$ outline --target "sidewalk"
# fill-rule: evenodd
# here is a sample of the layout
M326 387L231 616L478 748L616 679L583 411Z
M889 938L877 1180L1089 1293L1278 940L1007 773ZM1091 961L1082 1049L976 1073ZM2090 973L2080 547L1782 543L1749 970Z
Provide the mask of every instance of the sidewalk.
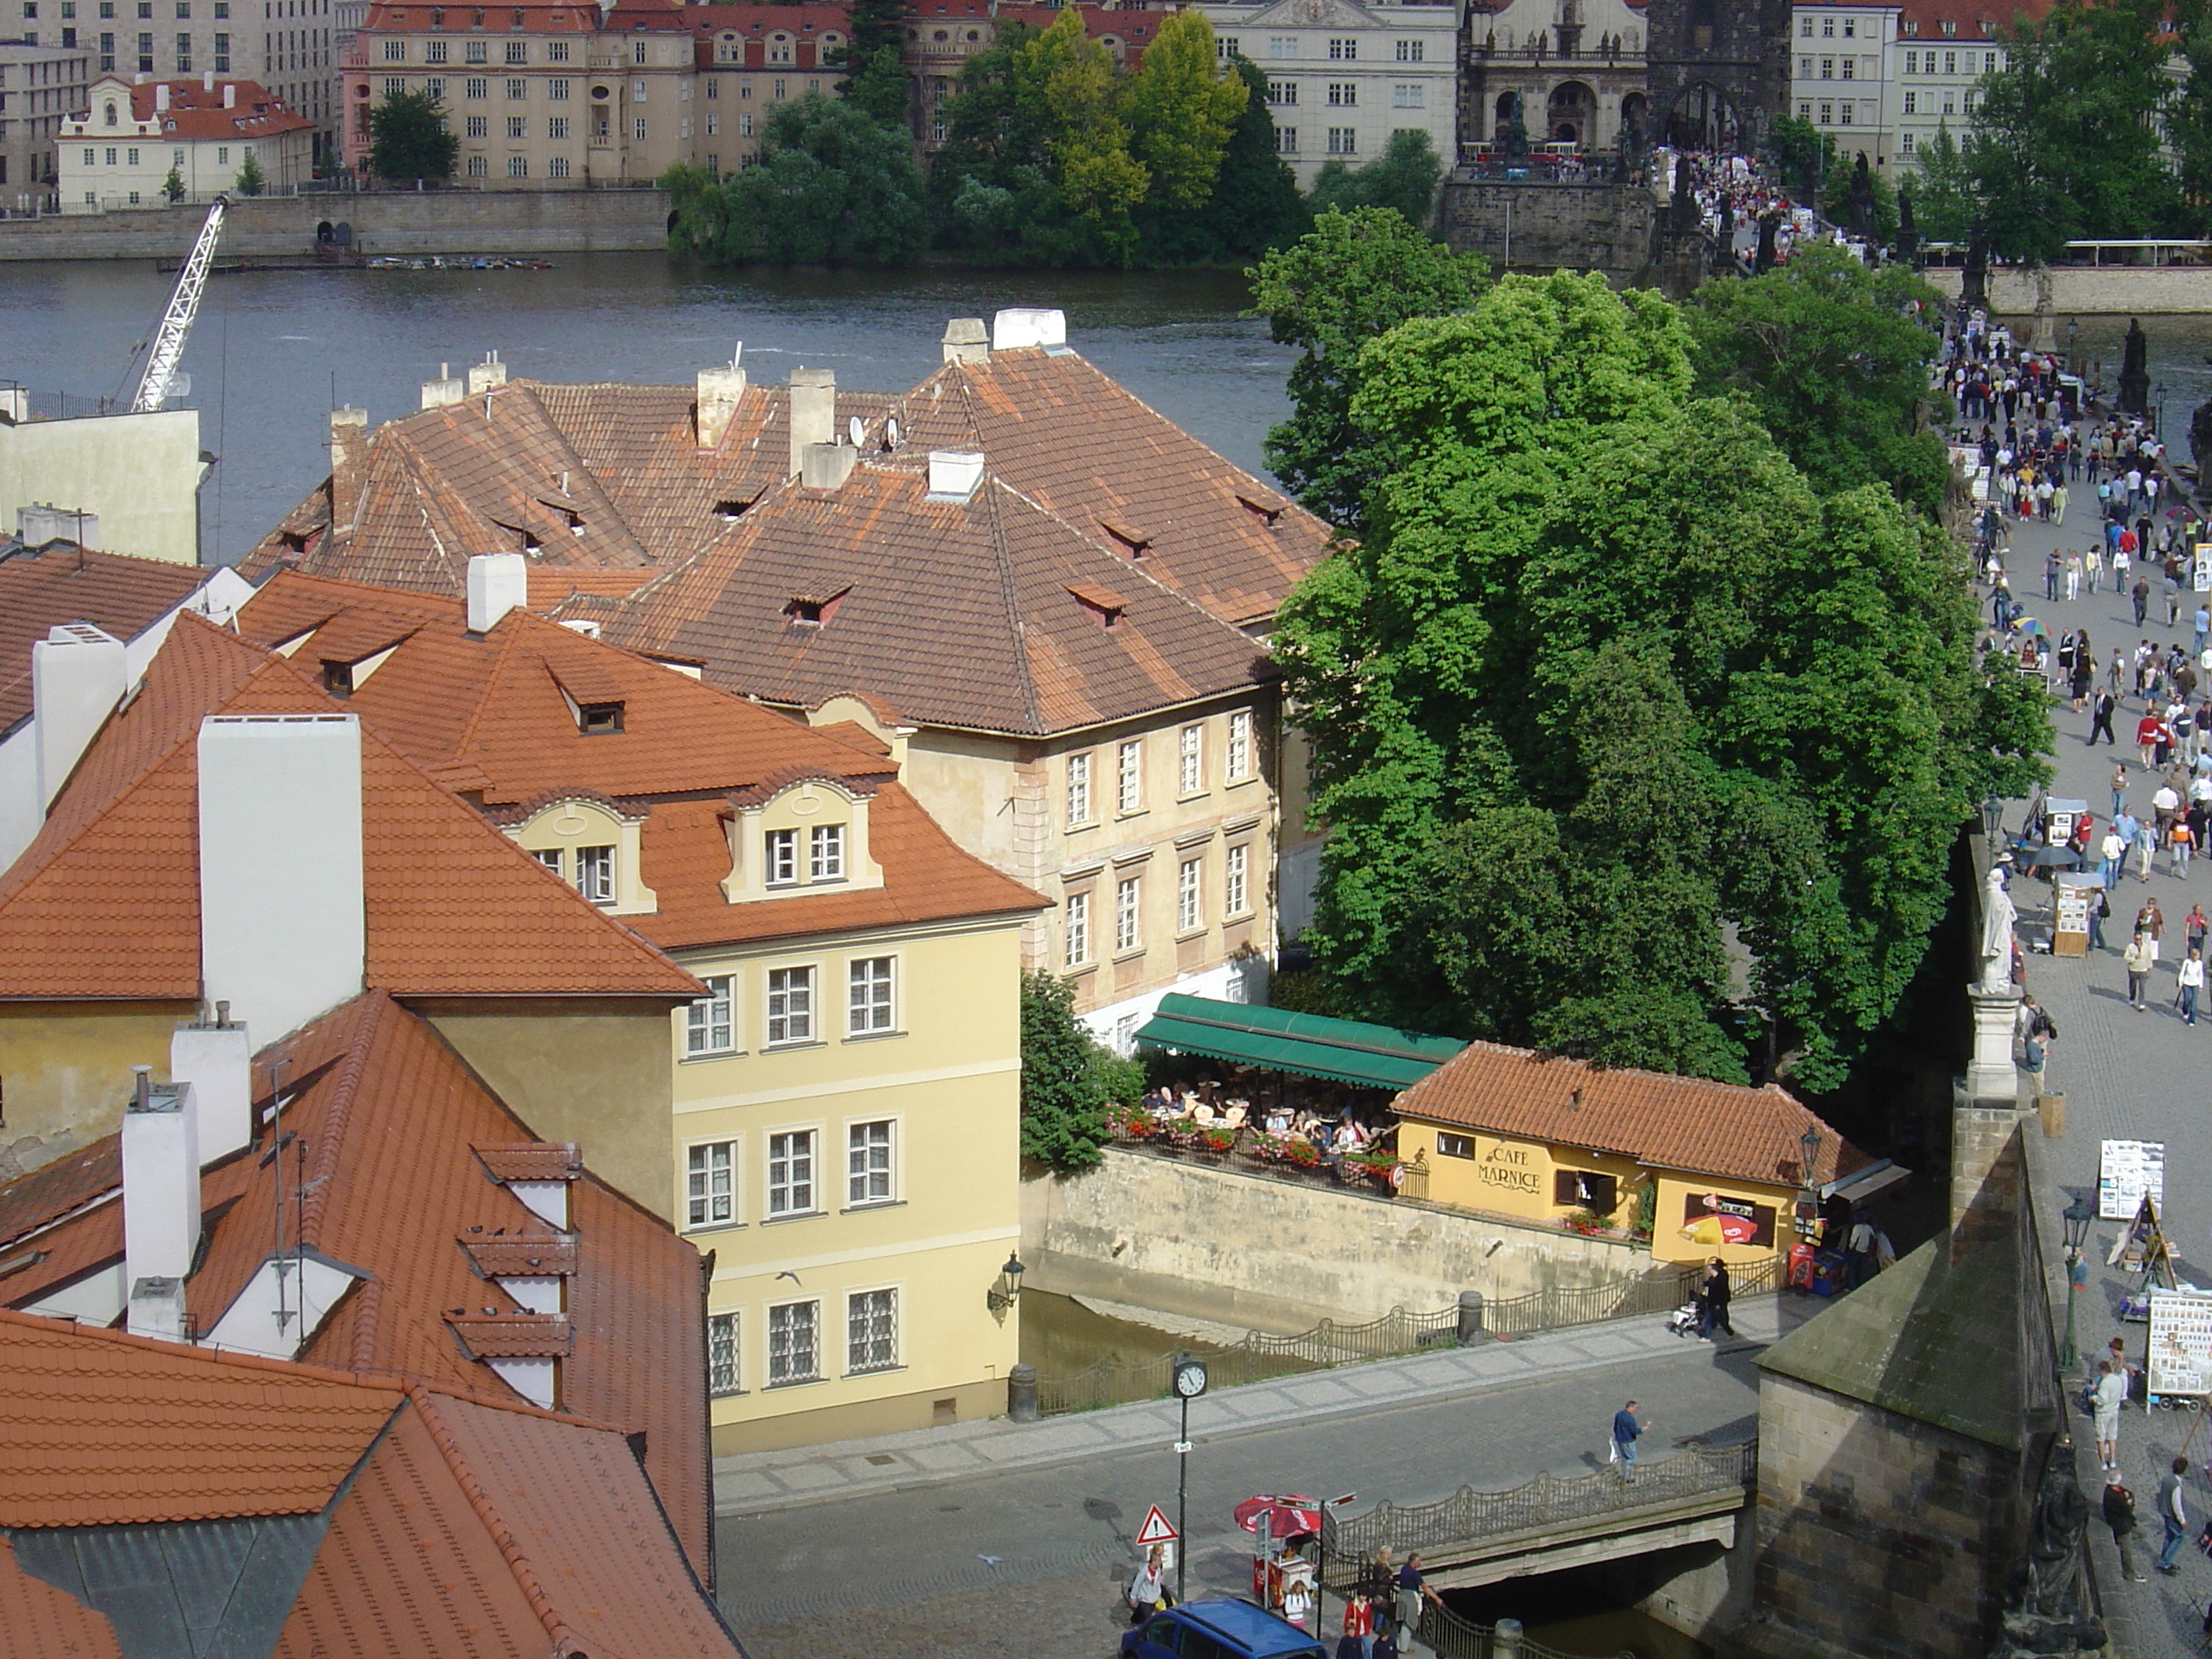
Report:
M1160 1400L1016 1425L1003 1418L864 1439L718 1458L714 1464L716 1514L732 1516L921 1488L984 1474L1045 1468L1129 1448L1172 1443L1180 1431L1180 1407ZM1552 1376L1620 1367L1706 1347L1696 1340L1670 1334L1664 1316L1653 1315L1426 1354L1340 1367L1207 1394L1191 1406L1191 1437L1199 1443L1401 1406L1475 1395ZM1738 1336L1718 1345L1722 1352L1745 1351L1768 1345L1827 1304L1815 1298L1786 1293L1746 1298L1732 1310Z

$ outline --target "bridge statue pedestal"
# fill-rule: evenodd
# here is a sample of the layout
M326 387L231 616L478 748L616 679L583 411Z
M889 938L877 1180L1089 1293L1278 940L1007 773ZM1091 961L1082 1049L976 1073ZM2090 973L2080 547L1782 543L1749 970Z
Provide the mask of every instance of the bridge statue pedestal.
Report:
M2017 1103L2020 1090L2019 1072L2013 1057L2013 1045L2021 996L2020 987L2008 981L1997 984L1978 982L1968 988L1973 1021L1973 1045L1966 1079L1966 1094L1972 1099Z

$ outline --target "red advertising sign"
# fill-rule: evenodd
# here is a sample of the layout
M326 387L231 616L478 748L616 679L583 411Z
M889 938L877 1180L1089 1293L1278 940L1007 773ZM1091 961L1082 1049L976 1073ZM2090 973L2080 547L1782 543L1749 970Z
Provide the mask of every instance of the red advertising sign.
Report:
M1700 1245L1713 1246L1723 1244L1770 1249L1773 1247L1777 1212L1775 1207L1709 1192L1686 1194L1681 1237Z

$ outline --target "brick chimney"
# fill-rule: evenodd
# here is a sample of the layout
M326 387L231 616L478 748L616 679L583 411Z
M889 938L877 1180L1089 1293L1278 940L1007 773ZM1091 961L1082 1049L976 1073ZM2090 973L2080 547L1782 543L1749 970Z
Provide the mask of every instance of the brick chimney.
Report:
M191 1085L197 1114L199 1157L210 1164L250 1145L252 1138L251 1091L251 1043L245 1025L230 1021L228 1001L216 1005L212 1018L178 1024L173 1033L168 1073L175 1084Z
M362 992L366 954L361 727L351 714L206 716L198 737L198 844L200 884L202 981L207 997L228 1000L235 1015L269 1042L276 1040Z
M330 440L331 514L333 526L350 523L361 483L361 467L368 450L367 410L349 405L330 412Z
M989 335L981 319L967 318L950 319L942 339L943 361L946 362L981 362L988 361L990 354Z
M40 811L51 805L87 747L124 695L130 679L125 644L87 623L53 626L46 640L33 643L32 665L39 798Z
M805 450L811 445L832 443L835 440L835 371L799 368L791 373L788 389L789 474L802 471Z
M155 1086L146 1066L134 1068L133 1097L125 1108L122 1133L123 1196L126 1279L130 1298L129 1328L133 1334L183 1339L183 1282L191 1271L201 1231L200 1165L193 1091L189 1084Z
M746 387L746 374L734 357L731 364L698 371L696 380L696 433L697 447L702 450L719 447L738 407Z
M468 631L477 635L489 632L509 611L527 605L528 562L525 555L518 552L473 556L469 561L466 582Z
M463 401L466 394L466 388L462 380L450 376L449 363L441 362L439 378L422 384L419 408L427 410L454 404Z

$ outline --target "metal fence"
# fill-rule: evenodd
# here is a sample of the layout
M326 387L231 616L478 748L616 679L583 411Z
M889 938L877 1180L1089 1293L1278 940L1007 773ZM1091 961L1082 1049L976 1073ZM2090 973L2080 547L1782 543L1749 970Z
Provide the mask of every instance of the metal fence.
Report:
M1523 1637L1515 1637L1501 1646L1498 1643L1496 1627L1463 1620L1446 1608L1425 1602L1423 1618L1417 1632L1419 1641L1443 1659L1589 1659L1589 1656L1571 1654ZM1610 1659L1638 1659L1633 1650L1622 1648Z
M1755 1479L1757 1442L1719 1448L1688 1447L1674 1457L1637 1465L1632 1482L1613 1468L1566 1479L1543 1474L1517 1489L1486 1492L1463 1485L1451 1498L1430 1504L1401 1508L1385 1502L1361 1516L1346 1517L1325 1509L1322 1535L1323 1581L1339 1593L1360 1586L1386 1548L1397 1559L1415 1550L1435 1555L1453 1546L1524 1533L1537 1533L1559 1524L1745 1487Z
M1134 1363L1100 1362L1080 1371L1037 1378L1039 1414L1057 1415L1168 1397L1172 1364L1178 1352L1201 1358L1207 1362L1211 1388L1231 1387L1342 1365L1458 1346L1459 1310L1413 1315L1395 1306L1388 1314L1364 1324L1345 1325L1326 1319L1307 1331L1286 1337L1252 1331L1238 1343L1216 1347L1188 1346ZM1692 1300L1703 1268L1691 1267L1582 1287L1550 1288L1516 1298L1484 1302L1482 1324L1486 1334L1510 1337L1632 1316L1670 1311ZM1784 1259L1777 1257L1733 1272L1735 1297L1772 1293L1784 1281Z

